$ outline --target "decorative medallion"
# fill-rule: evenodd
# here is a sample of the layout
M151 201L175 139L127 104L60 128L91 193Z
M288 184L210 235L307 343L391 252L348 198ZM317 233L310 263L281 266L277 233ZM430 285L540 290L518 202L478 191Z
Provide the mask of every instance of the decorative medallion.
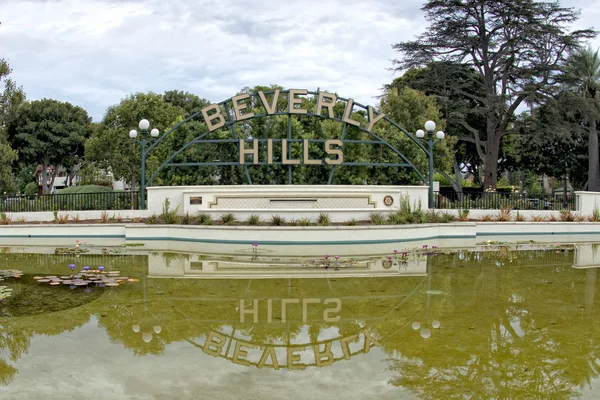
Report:
M393 203L393 197L388 195L384 197L383 201L384 205L388 206L388 207L392 205Z

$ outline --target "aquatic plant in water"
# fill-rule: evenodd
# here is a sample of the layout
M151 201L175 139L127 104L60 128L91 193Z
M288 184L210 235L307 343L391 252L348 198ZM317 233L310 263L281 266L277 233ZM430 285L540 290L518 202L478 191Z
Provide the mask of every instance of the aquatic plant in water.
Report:
M8 286L0 286L0 301L1 301L8 297L12 294L12 289L7 287Z
M79 287L83 287L87 288L95 285L98 287L116 287L123 283L136 281L138 280L124 276L120 276L120 271L105 271L105 266L99 266L95 269L92 270L90 266L84 266L82 271L79 272L72 275L58 276L36 276L32 278L39 283L48 283L53 286L61 285L67 285L72 289ZM76 264L69 264L68 268L72 270L76 269Z

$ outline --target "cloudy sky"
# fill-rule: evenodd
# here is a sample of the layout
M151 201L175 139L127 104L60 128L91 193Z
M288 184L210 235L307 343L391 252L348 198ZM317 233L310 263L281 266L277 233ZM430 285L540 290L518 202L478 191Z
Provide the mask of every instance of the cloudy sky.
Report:
M214 102L226 99L245 86L279 84L287 88L325 89L367 104L374 104L383 84L390 82L396 76L389 69L396 55L391 48L392 43L412 38L425 28L420 7L424 0L307 0L285 1L277 0L213 1L191 0L0 0L0 58L7 58L14 70L13 77L24 89L29 99L53 98L83 106L98 122L107 108L130 93L141 91L161 92L173 89L189 91ZM600 26L600 0L563 0L562 4L583 10L578 27ZM593 46L600 47L600 39Z

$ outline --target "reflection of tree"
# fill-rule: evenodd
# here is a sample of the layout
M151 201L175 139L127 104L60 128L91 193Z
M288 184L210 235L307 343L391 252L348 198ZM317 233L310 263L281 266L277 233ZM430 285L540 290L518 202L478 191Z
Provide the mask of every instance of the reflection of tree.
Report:
M86 293L78 289L74 291L61 287L40 286L38 291L37 283L32 283L30 276L26 275L19 280L6 279L2 284L14 288L14 297L6 299L1 304L9 308L11 300L19 300L20 314L15 317L0 317L0 350L7 350L10 355L8 360L0 359L0 384L9 384L14 378L18 371L10 362L16 362L27 352L33 335L58 335L82 326L89 321L94 305L104 301L103 296L89 304L89 301L95 299L98 293ZM3 269L18 269L26 273L47 274L67 274L69 264L75 262L79 265L106 265L108 270L118 268L126 274L132 270L131 256L106 257L98 255L88 255L80 257L59 255L12 253L2 252L3 262ZM48 313L47 309L58 309L62 311ZM21 292L25 298L17 299ZM32 314L25 312L29 306Z
M392 361L392 369L398 373L393 383L415 391L425 398L559 398L575 396L579 387L598 374L592 363L600 354L599 344L595 337L596 327L590 314L585 314L584 295L587 275L562 264L572 263L572 255L547 252L512 253L513 263L498 264L498 252L484 254L478 264L462 262L455 256L439 257L434 264L433 276L434 288L450 283L444 298L434 298L432 310L437 302L451 302L453 307L445 307L439 318L443 321L443 329L424 342L418 335L399 336L387 343L386 350L398 350L404 358ZM459 272L447 273L449 267Z

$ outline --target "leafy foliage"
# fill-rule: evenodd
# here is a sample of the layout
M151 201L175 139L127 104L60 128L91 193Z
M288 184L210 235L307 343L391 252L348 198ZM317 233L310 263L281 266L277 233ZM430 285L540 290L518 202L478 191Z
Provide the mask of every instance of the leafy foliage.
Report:
M42 183L44 193L48 193L51 186L48 184L47 167L55 166L52 182L58 167L63 166L69 166L76 156L83 155L84 144L86 139L90 136L92 130L91 119L85 110L69 103L64 103L55 100L45 99L26 103L21 107L18 116L8 125L8 138L14 148L19 148L19 161L42 166Z
M485 187L495 188L498 177L498 166L500 141L504 135L511 132L515 111L524 102L534 102L557 85L561 65L566 59L570 51L576 49L582 42L597 35L593 30L570 31L571 25L576 22L578 15L574 10L561 7L557 1L507 0L481 1L477 0L454 1L428 0L422 8L429 26L416 40L397 43L393 47L402 54L403 58L394 62L399 70L425 66L434 61L440 61L466 65L476 70L484 90L483 96L461 90L462 83L450 86L450 90L458 92L481 103L485 122L485 132L463 120L463 125L468 130L485 167Z

